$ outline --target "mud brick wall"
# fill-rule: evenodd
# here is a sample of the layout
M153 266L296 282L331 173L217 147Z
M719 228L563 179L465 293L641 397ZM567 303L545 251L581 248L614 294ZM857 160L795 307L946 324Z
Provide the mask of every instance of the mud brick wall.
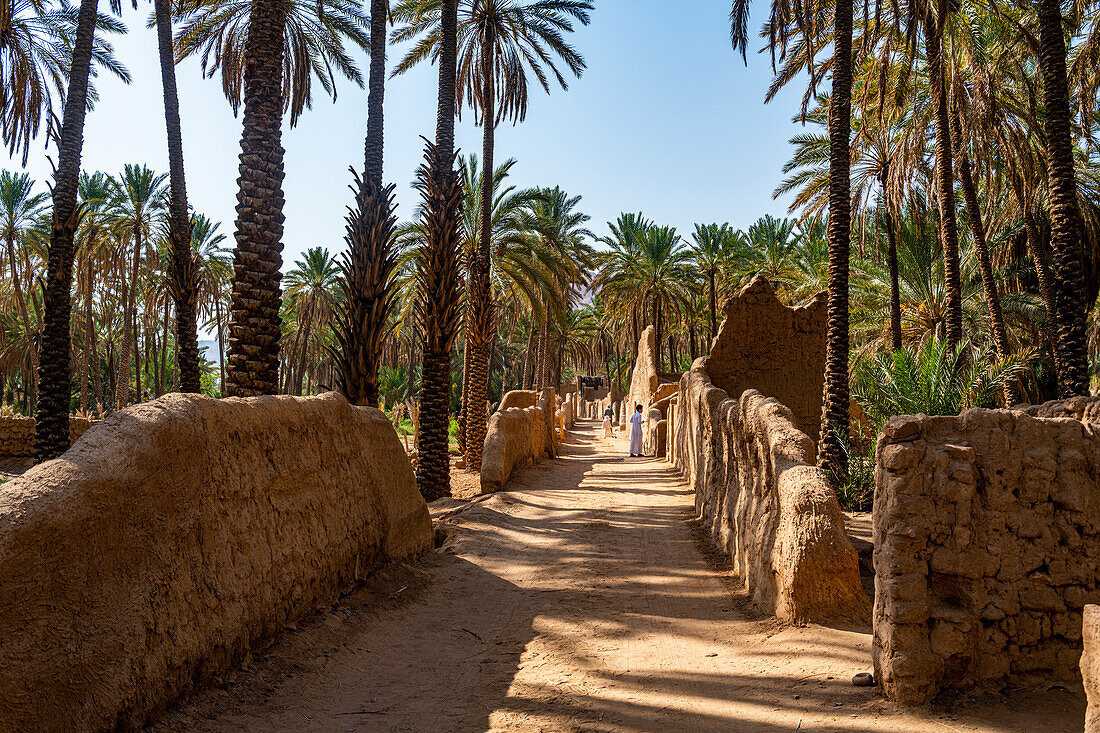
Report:
M34 441L36 422L32 417L5 416L0 418L0 459L16 457L32 457L34 453ZM69 427L70 433L70 441L75 442L94 423L86 418L70 417Z
M1099 600L1097 573L1100 556L1100 439L1099 426L1070 417L1042 418L1027 414L1083 415L1079 405L1063 409L1051 404L1022 410L969 410L956 417L901 416L888 421L878 439L874 523L876 587L873 654L876 676L889 699L915 705L932 699L941 689L1064 684L1080 689L1082 607Z

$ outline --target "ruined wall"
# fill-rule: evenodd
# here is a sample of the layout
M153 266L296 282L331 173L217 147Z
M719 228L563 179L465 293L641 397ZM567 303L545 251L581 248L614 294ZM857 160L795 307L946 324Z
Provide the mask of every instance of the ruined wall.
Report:
M798 428L810 436L816 446L820 432L826 339L826 293L820 293L808 304L795 308L786 307L778 300L770 283L762 276L757 276L724 306L724 318L711 348L708 372L714 384L731 395L740 395L745 389L754 389L767 396L774 397L791 410Z
M877 678L889 698L906 704L930 700L940 689L1060 683L1077 687L1083 605L1100 600L1097 571L1100 566L1100 426L1068 418L1035 418L1027 413L1073 414L1073 405L1047 405L1019 410L969 410L956 417L903 416L888 420L878 441L874 517L876 589L873 654Z
M635 363L633 368L625 413L627 415L633 412L636 404L648 406L651 396L659 388L659 378L657 372L657 364L655 340L655 328L651 325L644 330L639 342Z
M823 472L813 464L814 444L810 437L796 427L791 411L774 399L750 389L734 398L712 383L707 373L708 357L702 357L682 379L673 415L676 423L672 430L675 462L695 491L697 511L720 548L731 556L734 565L756 603L785 622L849 620L866 621L870 614L870 603L860 584L857 553L846 536L840 508Z
M482 491L486 493L502 490L514 471L522 467L556 455L555 425L558 408L556 390L546 388L540 394L538 403L533 407L499 410L490 417L482 455L482 465L480 477Z
M1087 706L1084 733L1100 733L1100 606L1089 604L1084 607L1082 628L1083 650L1079 665L1088 702Z
M382 562L430 549L433 537L430 519L392 425L380 411L354 407L332 392L317 398L269 397L221 400L178 393L113 414L59 459L45 462L0 488L0 730L105 730L138 728L180 694L231 667L289 623L333 601Z
M498 410L505 410L513 408L526 408L534 406L538 403L540 395L539 391L535 390L513 390L506 393L503 397L499 406Z
M0 459L16 457L34 457L34 441L36 421L33 417L4 416L0 418ZM94 422L83 417L69 417L70 442L75 442Z

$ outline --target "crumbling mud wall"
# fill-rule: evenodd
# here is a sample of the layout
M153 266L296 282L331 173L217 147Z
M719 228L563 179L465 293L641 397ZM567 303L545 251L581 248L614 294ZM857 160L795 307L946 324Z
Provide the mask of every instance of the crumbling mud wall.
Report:
M1078 663L1081 652L1082 609L1086 603L1100 601L1100 485L1100 426L1068 417L1042 418L1029 414L1084 414L1071 404L1050 404L1018 410L969 410L951 417L903 416L888 420L877 443L876 490L873 516L876 582L873 655L877 678L889 699L908 704L924 703L942 689L1063 684L1079 688Z
M1100 606L1089 604L1084 607L1082 629L1083 650L1079 664L1087 699L1084 733L1100 733Z
M672 430L674 461L695 491L696 509L720 549L728 554L756 604L786 623L845 620L866 622L870 615L870 601L860 585L857 553L846 535L840 508L823 472L813 464L814 442L796 426L792 412L775 399L750 389L734 398L711 382L707 372L708 357L701 357L683 377L672 414L676 423Z
M731 395L739 395L747 389L754 389L777 400L791 410L798 428L809 436L816 446L820 433L826 339L827 293L820 293L806 305L794 308L786 306L778 300L769 281L759 274L724 306L724 317L709 355L708 374L715 385Z
M502 490L511 476L517 469L556 455L556 417L558 409L556 391L552 389L544 389L539 396L538 403L531 407L499 410L490 417L482 455L481 479L481 490L485 493ZM507 395L502 403L510 401Z
M138 728L180 694L231 667L283 627L333 601L381 563L429 550L433 539L430 518L394 429L379 410L352 407L335 393L315 398L271 397L219 400L193 395L174 394L112 414L59 459L44 462L0 489L0 730L105 730Z
M34 456L36 420L32 417L4 416L0 418L0 459L19 457L30 457ZM92 426L93 422L87 418L77 417L69 417L70 442L74 442L80 437Z

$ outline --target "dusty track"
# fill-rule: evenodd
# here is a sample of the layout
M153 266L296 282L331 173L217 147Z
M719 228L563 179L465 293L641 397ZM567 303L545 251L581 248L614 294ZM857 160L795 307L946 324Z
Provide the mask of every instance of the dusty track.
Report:
M850 686L852 674L870 669L868 629L782 628L748 607L738 582L708 549L693 519L693 497L665 462L623 458L626 441L602 442L593 423L581 423L562 458L525 471L508 490L459 510L437 524L447 538L441 551L412 566L391 567L341 603L288 633L241 669L169 711L153 729L160 731L673 731L1080 731L1084 700L1065 692L958 699L951 711L898 711L869 690Z

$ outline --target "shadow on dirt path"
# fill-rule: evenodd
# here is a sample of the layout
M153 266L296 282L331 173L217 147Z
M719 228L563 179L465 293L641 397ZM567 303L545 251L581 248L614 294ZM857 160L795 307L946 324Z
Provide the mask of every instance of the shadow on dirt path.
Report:
M437 522L444 546L418 563L389 567L339 604L286 633L242 668L170 710L152 729L160 731L725 731L771 733L779 731L1080 731L1084 700L1059 689L1042 695L962 699L952 712L902 711L883 702L875 691L850 686L851 675L870 668L870 634L868 629L783 628L753 609L722 558L711 551L694 518L692 494L665 461L624 458L626 441L598 439L596 422L581 422L558 459L524 470L506 491L468 505Z

